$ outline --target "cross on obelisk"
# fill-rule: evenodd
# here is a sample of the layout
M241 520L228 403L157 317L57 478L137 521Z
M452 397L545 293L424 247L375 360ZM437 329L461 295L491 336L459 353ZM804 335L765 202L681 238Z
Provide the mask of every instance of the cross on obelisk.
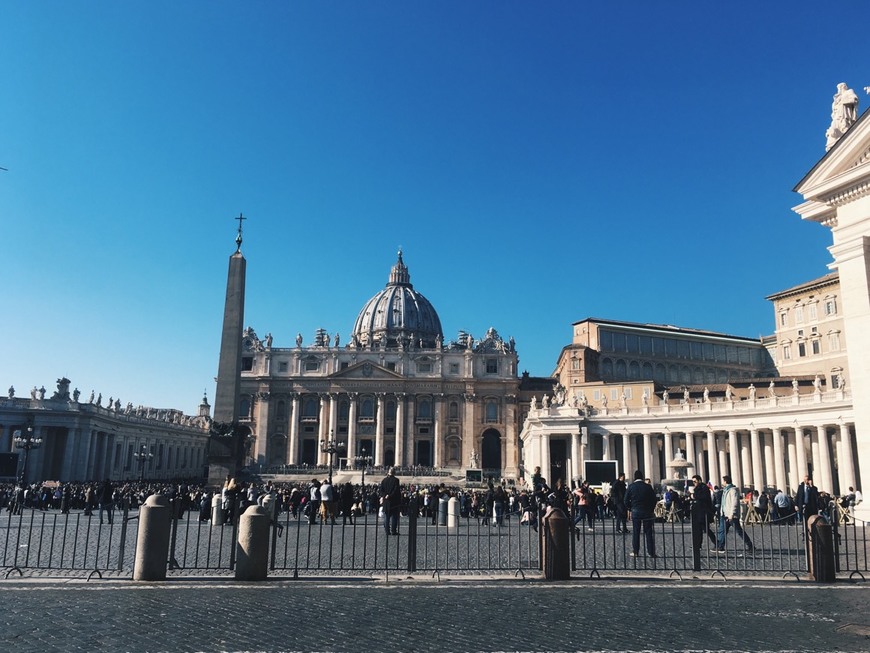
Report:
M236 239L237 247L237 252L239 252L241 247L242 241L242 221L247 219L240 213L239 218L233 218L239 221L238 234Z

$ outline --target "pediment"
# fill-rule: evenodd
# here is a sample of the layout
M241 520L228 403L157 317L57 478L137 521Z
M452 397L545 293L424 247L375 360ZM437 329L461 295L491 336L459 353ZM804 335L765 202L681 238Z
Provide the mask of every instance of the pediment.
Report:
M870 183L870 111L865 111L862 115L797 185L794 190L803 195L808 202L820 202L826 204L839 204L848 199L848 195L855 192L856 187ZM821 208L802 205L794 209L803 216L815 219L810 213L818 213Z
M372 361L361 361L345 369L339 371L329 376L330 379L341 379L390 380L401 380L405 377L395 372L387 369Z

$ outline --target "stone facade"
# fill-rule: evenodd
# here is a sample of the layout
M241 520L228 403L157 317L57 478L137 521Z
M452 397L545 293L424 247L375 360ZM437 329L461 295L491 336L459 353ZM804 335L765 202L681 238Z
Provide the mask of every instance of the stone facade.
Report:
M375 466L421 466L462 472L465 468L480 466L494 475L514 478L518 472L518 432L528 406L517 372L517 352L513 339L505 340L491 327L481 339L461 331L455 341L445 342L437 312L421 293L414 288L400 252L385 288L372 297L359 312L346 345L338 335L319 330L310 345L299 334L293 347L273 347L271 334L261 340L252 328L243 333L240 409L240 423L249 442L248 463L268 467L327 464L327 455L321 451L320 442L333 439L345 445L338 464L350 464L357 456L370 456Z
M57 392L46 398L44 389L34 389L29 398L16 398L13 387L0 402L0 452L15 453L14 434L32 424L34 438L42 438L42 446L29 452L26 482L37 482L48 480L71 481L122 480L138 479L143 473L146 479L198 478L202 475L206 459L211 409L205 397L196 416L184 415L181 411L128 405L122 408L120 400L111 400L104 406L101 396L82 401L77 389L70 395L68 379L59 379ZM141 463L134 457L144 447L153 457Z

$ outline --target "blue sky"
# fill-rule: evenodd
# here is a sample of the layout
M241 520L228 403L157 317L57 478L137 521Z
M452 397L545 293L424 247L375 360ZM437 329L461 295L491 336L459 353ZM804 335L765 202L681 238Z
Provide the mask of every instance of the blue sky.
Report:
M0 3L0 167L0 218L4 247L0 381L22 395L65 374L86 395L92 390L139 404L195 410L204 389L213 397L228 258L234 250L235 215L246 214L243 252L248 260L246 324L290 347L299 331L309 343L318 327L347 338L360 307L385 284L400 245L414 284L437 308L448 341L461 329L481 337L489 326L517 342L521 370L547 376L571 334L571 323L589 316L694 327L753 337L774 332L772 309L764 296L827 273L830 232L796 217L793 187L823 154L832 97L840 80L859 91L864 111L870 79L865 43L870 4L844 1L835 12L811 2L164 2Z

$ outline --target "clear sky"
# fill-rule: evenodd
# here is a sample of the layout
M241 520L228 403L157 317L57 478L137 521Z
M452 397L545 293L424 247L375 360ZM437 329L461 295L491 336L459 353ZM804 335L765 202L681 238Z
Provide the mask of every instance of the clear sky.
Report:
M65 374L86 398L91 389L122 401L194 412L204 389L213 397L228 262L240 211L246 215L243 250L248 262L246 323L281 347L292 346L298 331L309 344L320 326L346 340L358 312L386 283L400 245L414 286L434 304L449 342L461 328L480 338L489 326L516 340L521 370L548 376L571 335L571 323L589 317L671 324L753 337L774 332L773 311L764 296L828 273L830 232L790 211L801 200L791 189L823 154L832 96L841 80L859 92L863 111L868 102L867 31L870 3L845 1L830 9L817 2L536 2L524 1L120 2L73 1L15 2L0 2L0 167L0 206L4 270L1 294L0 385L22 395Z

